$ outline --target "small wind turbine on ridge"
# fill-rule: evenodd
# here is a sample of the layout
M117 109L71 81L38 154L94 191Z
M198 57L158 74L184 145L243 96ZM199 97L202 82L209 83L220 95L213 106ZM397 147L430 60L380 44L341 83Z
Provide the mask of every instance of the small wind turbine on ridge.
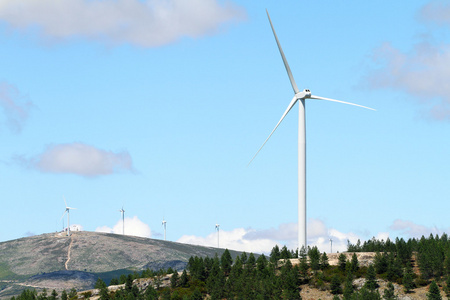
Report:
M121 209L121 210L118 211L121 212L122 216L123 226L123 236L124 234L124 214L125 210L123 209L123 205Z
M367 109L374 110L374 109L365 106L333 99L312 95L310 89L299 90L296 84L285 56L280 44L269 15L268 11L266 10L270 25L286 70L292 87L295 94L281 118L262 145L253 157L249 163L250 164L255 158L278 127L285 117L297 102L299 103L298 147L298 246L300 250L303 247L307 248L306 225L306 133L305 110L305 100L310 99L331 101L356 106Z
M217 225L216 223L215 228L217 231L217 248L219 248L219 229L220 225L218 223Z
M63 197L65 204L66 207L64 212L61 218L61 221L66 213L67 213L67 221L68 219L67 224L68 224L67 231L67 236L70 236L70 211L71 209L75 209L77 208L68 207L64 196Z
M164 216L163 218L162 225L164 228L164 241L166 241L166 221L164 220Z

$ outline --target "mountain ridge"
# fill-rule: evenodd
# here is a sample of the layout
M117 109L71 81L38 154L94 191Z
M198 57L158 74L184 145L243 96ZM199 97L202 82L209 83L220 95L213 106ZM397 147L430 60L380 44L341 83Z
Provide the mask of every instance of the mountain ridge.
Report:
M27 287L36 287L36 283L51 273L63 281L75 276L79 283L78 286L85 289L95 283L89 274L95 274L94 278L101 278L107 281L120 273L139 271L147 269L157 270L170 268L180 270L185 269L190 256L213 257L216 253L220 256L226 249L185 244L148 238L115 234L84 231L74 231L69 238L64 232L49 233L8 241L0 243L0 297L8 296ZM229 250L233 258L242 252ZM85 282L81 278L91 278Z

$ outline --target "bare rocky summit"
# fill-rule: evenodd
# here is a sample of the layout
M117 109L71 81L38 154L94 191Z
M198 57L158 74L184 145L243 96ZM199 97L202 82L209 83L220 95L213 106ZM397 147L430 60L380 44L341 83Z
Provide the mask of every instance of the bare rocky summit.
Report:
M56 290L68 289L68 285L79 290L92 288L98 277L102 277L109 281L108 277L117 276L122 272L140 271L148 268L155 270L171 268L180 270L184 269L191 256L212 257L217 253L220 257L224 249L191 245L147 238L123 235L83 231L75 232L69 237L62 233L51 233L28 237L0 243L0 298L9 297L18 293L26 287L39 289L45 287L49 288L60 287ZM234 251L229 251L234 258L241 253Z

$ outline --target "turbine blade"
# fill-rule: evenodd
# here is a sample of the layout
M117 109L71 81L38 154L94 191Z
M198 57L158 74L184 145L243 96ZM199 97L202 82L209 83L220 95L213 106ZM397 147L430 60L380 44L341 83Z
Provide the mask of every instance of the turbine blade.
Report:
M65 211L62 216L60 220L61 221L64 217L67 211Z
M66 209L70 210L71 209L76 209L78 208L66 207Z
M293 89L295 94L297 94L299 91L294 79L287 61L285 56L278 39L272 23L268 12L266 8L266 11L272 30L278 46L280 54L281 54L285 67L285 68L287 72Z
M324 100L328 101L341 103L351 105L356 106L367 109L371 110L376 111L375 109L368 107L353 103L347 102L342 101L328 98L321 97L313 95L311 95L310 99Z
M247 166L251 164L251 163L255 158L275 131L281 123L285 117L289 112L298 100L299 99L295 96L294 96L286 110L277 124L270 134L259 149L248 164Z
M66 208L67 206L67 205L65 197L63 196L64 201L65 203Z

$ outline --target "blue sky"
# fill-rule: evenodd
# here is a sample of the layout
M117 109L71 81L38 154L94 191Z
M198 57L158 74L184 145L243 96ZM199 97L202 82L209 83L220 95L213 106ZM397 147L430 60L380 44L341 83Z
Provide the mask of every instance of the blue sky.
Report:
M78 209L71 211L71 224L80 224L84 230L122 233L120 207L125 209L125 230L134 235L163 239L162 219L167 220L167 240L216 246L215 223L220 224L220 247L257 252L269 251L275 243L297 247L297 108L293 109L251 165L246 166L275 125L291 100L293 93L265 13L267 7L299 89L309 88L315 95L352 102L375 108L375 112L341 104L312 100L307 102L307 173L308 243L329 250L329 236L333 238L333 250L344 250L348 239L413 237L449 231L450 159L448 155L450 132L450 4L437 1L409 1L408 5L390 1L307 2L303 1L284 1L282 5L273 1L153 0L88 1L84 0L0 0L0 189L4 214L0 221L0 241L61 230L65 196L69 205Z

